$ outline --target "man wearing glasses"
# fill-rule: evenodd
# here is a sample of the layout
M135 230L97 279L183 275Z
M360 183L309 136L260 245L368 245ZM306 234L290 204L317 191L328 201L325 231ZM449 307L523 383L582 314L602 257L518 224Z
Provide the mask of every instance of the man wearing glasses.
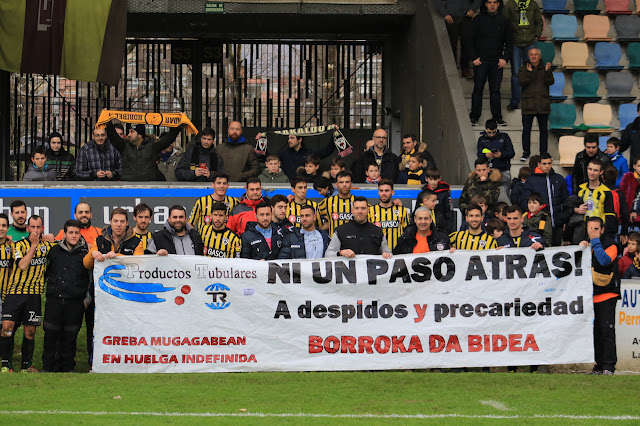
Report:
M510 167L511 167L510 161L515 155L515 153L512 142L508 134L499 131L496 120L492 119L486 121L485 130L478 139L477 146L477 152L478 158L487 158L489 162L489 168L497 169L501 172L502 176L500 185L504 190L507 197L509 196L511 181Z
M500 93L503 70L512 53L512 32L509 21L501 14L502 1L494 0L488 0L481 5L480 12L473 20L473 26L468 44L469 56L473 60L474 70L474 88L472 94L472 101L470 117L472 125L477 125L482 111L482 99L485 83L489 81L490 105L492 116L499 126L506 126L506 122L502 119Z
M373 146L361 154L360 158L354 164L352 168L353 177L354 181L360 183L365 182L366 177L365 173L369 164L376 162L380 168L380 175L382 179L389 179L393 182L396 182L399 174L399 157L390 151L387 145L388 138L387 133L384 129L377 129L373 135Z

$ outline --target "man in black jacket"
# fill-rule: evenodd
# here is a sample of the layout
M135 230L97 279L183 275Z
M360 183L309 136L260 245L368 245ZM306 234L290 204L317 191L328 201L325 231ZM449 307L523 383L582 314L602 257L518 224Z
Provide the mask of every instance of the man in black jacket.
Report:
M316 209L312 206L307 204L300 207L300 218L301 228L295 227L291 227L290 231L284 236L279 258L284 259L307 259L322 258L329 244L329 238L325 230L317 229L315 225L316 217Z
M414 224L407 227L402 235L393 251L393 254L400 254L421 253L435 251L450 250L450 244L448 235L439 230L433 225L432 216L432 211L424 206L420 206L414 213ZM418 243L420 239L421 244Z
M640 158L640 104L638 104L637 109L639 117L636 117L633 122L628 125L622 132L620 144L620 153L623 153L626 149L630 148L630 156L629 169L633 169L633 163L634 159Z
M473 125L477 124L482 111L482 98L485 84L489 79L490 105L492 116L501 127L506 125L502 118L500 95L500 87L502 79L503 70L512 53L512 32L509 21L501 14L502 0L487 0L480 6L480 14L474 18L467 45L469 49L469 54L474 66L474 85L470 118Z
M281 248L283 235L279 226L272 222L272 210L269 203L262 201L256 206L255 211L257 222L249 222L246 226L245 230L241 238L242 244L241 253L241 257L256 260L270 260L277 259Z
M78 333L82 325L83 314L91 299L88 295L90 280L90 271L83 266L83 258L88 253L88 248L81 234L81 224L75 220L68 220L64 226L64 239L51 249L48 255L47 284L44 323L44 339L42 360L43 364L43 371L54 372L72 372L75 366L76 342Z
M191 225L187 223L185 207L179 205L175 205L170 208L169 217L162 230L156 231L147 248L147 252L163 256L170 254L175 255L197 255L202 256L204 252L204 246L202 238L199 234Z
M310 149L310 148L303 144L303 137L298 135L288 135L288 146L277 152L282 164L282 170L287 176L291 180L295 178L299 167L304 167L305 160L309 155L316 154L321 160L331 155L335 150L335 145L332 138L329 139L325 146L317 150Z
M369 204L366 198L360 196L354 198L352 205L353 220L337 227L325 253L325 257L341 256L352 258L359 254L380 255L387 259L392 257L392 253L388 245L381 228L369 222L368 221Z
M218 155L216 150L213 145L215 141L215 130L208 127L203 129L198 136L199 140L194 146L188 149L182 156L175 169L176 178L180 181L203 182L213 182L217 173L224 172L224 163L222 157Z
M610 157L599 149L599 140L597 134L587 134L584 138L584 150L577 153L574 162L572 173L572 194L577 195L581 184L588 182L587 167L592 158L597 158L603 163L603 167L610 162Z
M502 236L507 238L507 244L502 244L502 240L498 239L498 245L505 248L530 247L537 251L544 248L544 240L541 235L540 235L529 228L523 228L523 222L524 220L522 208L517 205L512 205L507 207L507 213L506 218L507 229Z
M377 129L373 135L373 146L360 155L359 159L353 163L352 167L353 179L354 182L365 182L366 177L365 173L369 164L375 163L379 165L380 169L380 175L382 179L390 179L393 183L397 182L399 171L399 166L400 160L398 156L391 152L387 145L388 139L387 132L383 129Z

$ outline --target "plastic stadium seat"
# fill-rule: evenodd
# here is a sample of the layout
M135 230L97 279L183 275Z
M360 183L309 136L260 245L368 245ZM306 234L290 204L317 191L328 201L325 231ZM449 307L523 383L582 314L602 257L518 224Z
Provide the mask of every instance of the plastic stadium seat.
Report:
M550 99L553 101L562 101L568 98L563 93L565 85L565 78L564 73L560 72L553 72L554 80L554 84L549 87Z
M576 41L580 38L576 36L577 28L577 21L576 16L572 15L553 15L551 22L551 26L553 34L553 40L560 41Z
M587 62L589 55L587 43L567 42L563 42L561 48L562 66L567 69L589 69L592 67L587 64Z
M586 102L598 102L601 98L597 93L599 86L599 74L581 71L579 71L574 73L572 77L573 99L577 101Z
M619 107L619 113L618 115L620 123L620 130L623 130L638 117L637 109L637 105L629 103L630 104L621 104Z
M584 104L583 115L584 125L588 128L586 132L593 133L610 133L614 131L614 129L611 124L613 117L611 106L602 104L592 103Z
M542 57L542 61L546 63L553 63L555 56L555 47L553 43L536 42L536 47L541 51Z
M600 42L595 44L594 53L596 64L595 68L601 70L620 70L624 68L623 66L619 64L622 55L620 45L616 43L610 43Z
M604 0L605 10L606 15L622 15L630 14L633 12L629 8L629 0Z
M556 133L565 133L563 134L575 133L574 127L576 119L576 110L574 104L555 103L551 103L551 112L549 118L549 131Z
M552 32L550 27L548 23L548 18L547 18L543 15L542 14L543 28L540 38L539 36L539 41L543 41L551 38L552 34Z
M640 43L634 42L636 43L629 43L627 47L627 57L629 62L628 67L632 70L640 70ZM637 2L640 4L640 1Z
M609 140L611 136L609 135L605 136L599 136L598 141L599 141L598 146L599 149L604 152L607 148L607 144L608 138Z
M588 41L609 41L613 38L609 36L610 26L610 22L608 16L588 15L584 17L583 21L584 39Z
M599 0L574 0L574 15L588 15L593 14L597 15L600 14L600 10L597 7Z
M575 157L578 152L584 150L584 137L568 136L561 136L559 139L559 162L561 167L573 167L575 161Z
M566 14L570 12L566 9L566 5L567 1L565 0L542 0L543 6L543 13L552 14Z
M609 101L620 102L630 102L635 100L635 96L630 95L633 88L633 78L631 74L627 72L609 72L605 77L605 84L607 91L607 98Z
M626 16L626 15L616 17L614 25L617 35L617 41L636 41L640 40L640 17L633 15Z

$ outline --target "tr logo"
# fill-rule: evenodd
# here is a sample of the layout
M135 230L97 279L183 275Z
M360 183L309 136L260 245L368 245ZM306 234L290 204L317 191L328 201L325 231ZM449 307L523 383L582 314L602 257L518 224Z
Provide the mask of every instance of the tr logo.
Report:
M230 291L229 287L220 283L215 283L207 286L205 290L208 294L212 296L212 303L205 303L206 306L213 310L217 310L226 309L231 303L226 301L227 295L226 291Z

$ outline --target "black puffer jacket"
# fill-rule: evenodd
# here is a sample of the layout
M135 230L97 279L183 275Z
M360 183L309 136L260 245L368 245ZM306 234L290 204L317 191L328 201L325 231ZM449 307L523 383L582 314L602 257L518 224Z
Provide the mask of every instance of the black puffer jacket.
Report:
M588 157L585 150L576 153L574 165L572 172L572 194L577 194L579 190L579 185L588 181L587 168L589 161L594 157ZM610 157L598 149L595 157L601 160L604 166L610 162Z
M88 252L88 248L83 238L70 250L64 240L52 247L48 255L47 280L47 287L46 294L47 298L75 299L80 300L84 299L88 289L90 281L91 271L86 269L83 264L83 259Z
M258 222L249 222L246 226L245 230L241 237L242 242L241 257L256 260L270 260L277 259L281 250L283 234L280 228L274 223L271 224L272 235L271 240L271 249L263 235L256 228Z
M398 242L393 250L393 254L408 254L412 253L417 243L417 237L416 239L417 229L416 225L411 225L404 229L404 233L398 238ZM427 237L427 241L430 251L437 251L448 250L450 247L450 243L448 235L437 229L432 223L430 228L432 233Z

